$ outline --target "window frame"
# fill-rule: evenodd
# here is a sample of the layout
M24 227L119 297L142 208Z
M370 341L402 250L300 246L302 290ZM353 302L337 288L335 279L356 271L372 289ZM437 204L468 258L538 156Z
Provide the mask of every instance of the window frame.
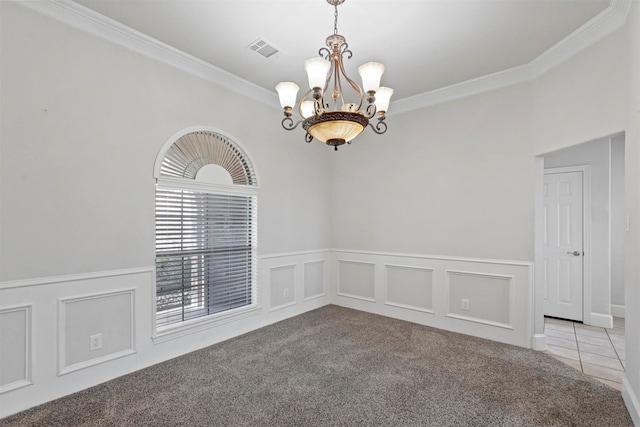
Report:
M157 284L156 258L155 211L154 207L154 272L151 294L151 316L153 331L152 339L154 343L159 343L207 329L222 324L259 314L261 310L257 283L258 271L258 241L257 237L259 204L258 200L259 188L257 184L256 172L253 163L244 149L236 143L234 138L215 129L198 127L183 130L168 139L160 150L154 166L154 176L156 180L156 186L154 190L154 206L157 199L156 189L179 190L208 193L226 196L236 196L251 197L252 203L250 230L251 236L251 260L250 265L251 303L246 305L163 326L157 324ZM217 184L199 181L187 177L183 178L161 174L161 165L169 149L184 136L196 132L210 132L212 137L226 138L230 142L241 161L247 164L252 176L250 185L236 184Z

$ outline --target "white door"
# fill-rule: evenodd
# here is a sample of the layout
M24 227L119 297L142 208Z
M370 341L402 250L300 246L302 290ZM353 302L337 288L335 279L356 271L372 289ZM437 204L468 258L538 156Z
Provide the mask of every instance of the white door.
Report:
M544 267L545 271L544 308L544 315L579 321L583 321L583 172L569 172L555 173L545 171L544 182Z

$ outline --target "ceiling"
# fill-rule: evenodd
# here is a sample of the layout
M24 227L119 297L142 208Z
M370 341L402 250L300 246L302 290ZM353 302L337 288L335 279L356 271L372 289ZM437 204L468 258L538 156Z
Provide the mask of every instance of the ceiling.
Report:
M382 85L394 88L394 100L403 99L529 63L608 7L610 0L348 0L338 8L338 32L346 37L354 56L346 62L347 73L353 78L357 76L357 66L368 61L382 62L387 66ZM276 84L282 80L296 81L302 88L306 87L306 75L303 69L303 60L317 55L327 36L333 33L334 9L324 0L75 0L79 4L273 92ZM261 37L280 51L267 59L247 47Z

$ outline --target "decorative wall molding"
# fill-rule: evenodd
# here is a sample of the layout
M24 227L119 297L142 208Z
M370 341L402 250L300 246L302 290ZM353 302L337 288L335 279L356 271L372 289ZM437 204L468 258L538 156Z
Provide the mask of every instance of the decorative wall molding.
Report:
M20 3L36 11L69 25L131 50L135 52L209 81L213 83L272 107L280 109L276 94L234 75L211 64L155 39L70 0L43 0L39 1L21 1Z
M366 262L353 260L339 259L336 264L337 268L337 273L335 277L337 278L337 295L349 298L372 302L376 302L374 281L375 273L375 268L376 264L371 262ZM360 295L353 292L348 292L343 289L344 285L343 274L345 270L344 266L348 265L366 266L370 267L371 273L370 281L371 285L371 297L364 295Z
M430 268L393 264L384 264L386 276L387 290L384 304L401 308L418 311L431 314L435 314L433 307L433 275L434 269ZM430 294L429 299L431 303L429 307L420 306L413 304L396 301L392 301L389 295L390 277L390 272L394 270L399 271L410 271L428 273L430 281L431 282L428 290Z
M42 0L40 1L21 1L20 4L69 25L201 78L271 107L280 109L276 94L193 56L146 35L70 0ZM610 6L564 39L527 64L392 102L391 114L399 114L532 80L623 26L632 4L632 0L611 0Z
M23 312L25 325L24 336L25 345L23 349L24 355L24 367L23 378L7 384L0 385L0 395L12 391L28 386L32 384L31 374L32 370L32 308L33 304L21 305L23 306L6 307L0 310L0 316L11 313ZM6 369L6 367L0 366L0 369Z
M277 258L295 257L314 254L322 254L326 253L331 250L326 248L325 249L307 250L306 251L288 252L265 254L259 255L259 260L267 260Z
M269 267L269 281L270 301L269 310L274 311L296 305L296 270L297 264L288 264L284 265L281 265ZM275 283L274 276L279 273L290 272L291 274L290 281L287 283ZM280 295L274 296L274 292L278 291L286 289L286 295ZM274 300L281 300L280 304L274 304ZM280 277L282 280L284 277Z
M58 376L63 375L92 366L100 364L136 353L135 346L135 289L133 288L71 297L58 299ZM67 364L67 352L66 354L67 343L66 328L68 324L67 313L67 307L72 304L80 304L94 300L105 299L123 295L128 296L128 309L130 318L128 327L130 336L128 341L128 346L119 350L72 364Z
M605 37L624 25L631 6L632 0L612 0L610 6L562 40L550 48L541 55L528 64L531 69L533 78L538 77L571 57Z
M419 254L394 252L372 251L341 249L331 249L331 253L353 253L386 257L391 257L410 258L430 260L460 261L472 263L507 265L533 267L533 262L514 260L488 259L482 258L460 257L441 255ZM405 267L409 267L409 265L404 265Z
M331 303L354 309L400 319L433 327L528 348L532 348L532 306L533 266L532 262L425 255L390 253L339 249L331 251L331 272L332 276ZM431 309L425 310L412 304L414 288L395 284L385 272L388 265L430 272ZM341 270L346 262L373 265L369 280L373 280L373 298L363 298L341 288ZM467 313L452 309L450 297L450 276L452 272L463 278L456 282L456 291L472 290L469 296L472 310ZM486 297L486 291L499 293L502 299L496 300ZM410 280L418 287L421 281L419 276ZM400 304L387 300L391 293ZM424 284L429 288L429 280ZM466 298L459 295L454 298Z
M505 281L507 282L508 300L509 305L508 318L508 322L502 322L469 314L448 312L445 316L452 318L473 322L485 324L492 326L513 329L512 323L514 316L514 311L516 306L515 301L514 284L514 276L510 275L490 273L492 274L459 270L447 269L446 272L447 276L446 285L447 299L450 307L456 302L451 300L451 279L456 276L483 279Z
M391 115L400 114L436 105L474 95L502 88L529 81L534 78L531 67L527 64L455 84L391 102L390 110L386 115Z
M217 317L215 323L192 325L188 328L161 336L155 336L154 266L110 271L87 273L5 282L0 287L1 310L32 306L30 331L33 330L31 351L30 381L13 382L14 377L6 379L13 384L4 387L0 407L0 419L20 411L87 388L143 368L251 331L266 325L272 320L265 309L258 307L249 312L235 313L222 319ZM278 312L279 321L328 304L328 296ZM112 323L118 319L126 316L116 329L109 331L105 329L89 332L81 325L85 321L100 326L103 318ZM98 299L81 306L68 306L71 302L99 296L117 294L121 292L136 294L133 298L119 297L103 300ZM103 352L89 353L89 336L103 332ZM67 321L73 322L65 333L77 335L73 338L66 336L69 347L59 356L65 330L59 327ZM123 331L127 334L112 341L106 335ZM21 344L12 343L9 350L20 352ZM132 317L128 318L132 303L134 307ZM309 256L318 260L319 254Z
M326 296L325 277L327 276L325 271L326 265L326 260L322 259L320 260L316 260L308 261L303 263L304 285L304 297L303 301L308 301ZM322 284L320 292L313 294L307 295L308 285L308 280L307 273L311 270L307 267L312 265L320 265L322 273L320 279Z
M529 63L456 84L434 90L392 102L390 114L399 114L474 95L502 88L536 79L546 72L612 33L623 26L632 4L632 0L611 0L610 6L565 38L553 46Z
M265 319L267 324L273 323L330 304L330 296L327 291L329 287L328 261L330 254L328 249L311 250L282 253L263 254L259 257L258 266L259 300L265 308ZM273 275L293 269L293 275L283 273L279 280L286 280L285 287L273 283ZM289 289L288 298L283 295L284 287ZM280 295L272 295L272 292L280 292Z
M119 276L125 276L139 274L155 273L155 267L141 267L128 269L101 271L97 272L73 274L39 278L19 280L0 282L0 290L5 290L15 288L65 283Z

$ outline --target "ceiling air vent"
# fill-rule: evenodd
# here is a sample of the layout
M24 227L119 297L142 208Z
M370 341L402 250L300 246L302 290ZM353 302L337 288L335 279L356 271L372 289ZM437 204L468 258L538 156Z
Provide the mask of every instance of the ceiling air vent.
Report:
M280 51L272 45L267 41L261 38L260 38L248 45L247 47L251 50L261 55L266 58L268 58L278 52Z

